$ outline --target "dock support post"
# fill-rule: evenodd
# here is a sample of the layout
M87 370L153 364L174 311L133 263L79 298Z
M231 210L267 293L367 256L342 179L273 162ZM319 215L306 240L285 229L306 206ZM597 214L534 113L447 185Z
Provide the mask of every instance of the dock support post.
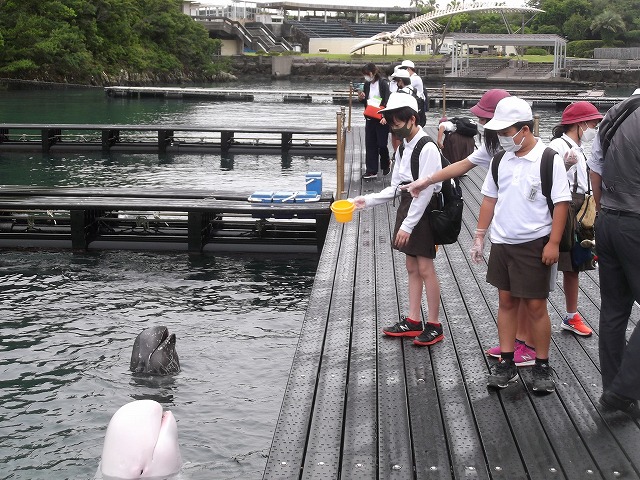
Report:
M340 109L342 110L337 112L336 139L336 178L337 182L336 189L336 196L339 200L343 197L344 189L344 169L345 147L344 117L345 115L344 106Z
M189 211L188 214L188 252L198 254L202 253L202 251L208 237L211 226L210 222L213 215L211 212Z
M42 148L42 153L48 153L52 145L58 142L61 136L61 129L56 129L50 128L52 129L45 129L41 130Z
M316 223L316 244L319 252L321 252L323 248L328 230L331 217L331 213L323 213L321 214L317 214L315 219Z
M96 210L70 210L70 221L72 248L75 250L86 250L89 244L96 236L98 229L98 225L97 218L104 214L104 211Z
M234 136L234 132L222 131L221 134L221 148L222 152L228 152L233 141Z
M106 153L110 151L111 146L120 141L119 130L109 129L105 129L107 130L102 130L102 142L101 140L102 147L102 151Z
M166 153L167 147L173 143L174 137L173 139L174 132L171 130L158 130L158 148L160 153Z
M284 132L283 132L281 136L281 147L282 151L289 151L291 147L292 143L292 133Z

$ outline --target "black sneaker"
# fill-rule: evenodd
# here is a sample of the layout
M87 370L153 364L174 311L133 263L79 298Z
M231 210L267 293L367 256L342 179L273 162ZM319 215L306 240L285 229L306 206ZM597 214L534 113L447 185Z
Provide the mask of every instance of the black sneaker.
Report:
M382 170L382 175L385 176L386 176L390 173L391 169L390 168L386 168Z
M553 371L552 367L547 363L535 363L532 369L533 379L532 388L533 392L550 393L555 391L555 383L552 377Z
M364 172L366 173L361 177L364 179L372 179L377 178L377 173L368 172Z
M517 368L514 362L501 359L498 363L494 364L490 369L490 373L487 378L487 386L495 388L506 388L510 382L514 380L517 376Z
M424 329L420 335L416 337L413 341L414 345L423 346L427 346L432 345L441 341L444 339L443 330L441 323L438 327L434 325L427 323Z
M605 390L599 400L600 404L607 408L607 409L620 411L635 419L640 419L640 407L637 400L614 393L614 392Z
M416 324L412 322L408 321L407 317L402 316L401 321L391 326L382 328L383 333L390 336L415 337L421 334L423 330L421 322Z

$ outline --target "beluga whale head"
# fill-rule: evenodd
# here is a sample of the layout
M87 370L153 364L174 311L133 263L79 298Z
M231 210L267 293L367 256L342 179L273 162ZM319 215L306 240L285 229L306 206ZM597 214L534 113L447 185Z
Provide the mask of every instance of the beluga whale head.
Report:
M169 334L168 328L164 326L157 326L147 328L140 333L135 340L131 356L130 369L132 372L152 375L168 375L175 374L180 372L180 365L178 355L176 351L176 339L175 334Z
M98 477L104 480L127 480L151 478L156 479L171 478L181 470L182 462L179 446L176 420L170 411L164 411L158 402L151 400L138 400L126 404L118 409L109 422L104 442Z

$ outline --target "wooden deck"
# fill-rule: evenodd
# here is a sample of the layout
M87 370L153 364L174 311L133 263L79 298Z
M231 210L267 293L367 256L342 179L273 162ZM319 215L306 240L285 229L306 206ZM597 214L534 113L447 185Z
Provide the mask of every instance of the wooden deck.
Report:
M414 347L411 339L388 338L381 334L381 327L394 323L407 309L407 283L404 256L390 248L395 211L391 203L357 213L354 221L343 225L331 220L263 479L282 479L640 479L640 425L621 414L603 411L597 402L601 392L598 352L599 287L597 271L580 274L579 311L595 332L591 338L580 338L558 328L564 307L561 277L548 302L552 326L551 362L556 372L557 393L541 396L530 391L531 368L521 368L518 382L499 392L486 388L486 377L491 360L483 352L497 343L497 290L485 282L486 264L472 265L468 254L481 200L479 189L486 171L476 168L462 179L465 205L463 227L458 243L439 248L436 264L441 286L441 314L446 340L431 347ZM383 188L383 180L363 183L360 179L364 158L364 131L356 128L348 137L345 181L349 197ZM633 325L637 324L638 310L633 312Z

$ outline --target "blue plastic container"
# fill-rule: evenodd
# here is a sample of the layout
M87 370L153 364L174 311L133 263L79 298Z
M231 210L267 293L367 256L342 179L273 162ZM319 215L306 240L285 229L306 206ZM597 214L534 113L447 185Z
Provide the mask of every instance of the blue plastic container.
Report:
M250 195L248 199L250 202L265 203L271 203L273 198L274 192L268 191L270 192L262 191L257 191Z
M276 191L278 192L274 192L272 199L273 203L292 203L294 202L297 195L297 192L290 192Z
M306 192L315 192L318 194L322 194L322 172L308 172L306 175Z

